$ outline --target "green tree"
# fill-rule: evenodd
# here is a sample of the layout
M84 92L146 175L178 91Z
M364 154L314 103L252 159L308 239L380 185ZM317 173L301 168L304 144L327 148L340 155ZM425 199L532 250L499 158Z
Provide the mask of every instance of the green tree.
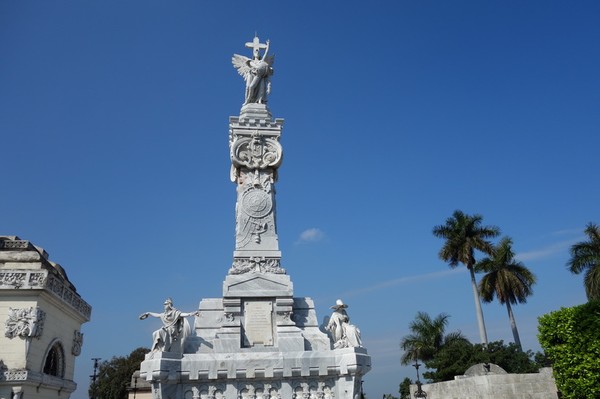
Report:
M141 363L144 359L145 355L150 349L141 347L132 351L128 356L116 357L116 356L109 360L100 363L98 377L95 384L91 384L89 391L90 397L94 397L102 399L127 399L127 390L134 372L139 369Z
M474 350L473 345L467 340L459 341L457 340L448 344L442 349L430 360L425 363L428 370L423 373L424 378L432 382L437 382L453 380L455 375L463 375L467 369L473 364Z
M571 257L567 264L570 271L575 274L579 274L585 271L584 278L584 284L588 300L596 300L600 299L600 230L599 226L593 223L589 223L584 231L590 240L577 243L572 246L570 250Z
M481 342L487 345L487 336L479 294L477 283L475 277L474 266L476 262L474 255L475 249L489 255L493 254L493 244L487 240L496 237L500 234L499 228L494 226L482 226L482 216L477 214L471 216L466 214L459 210L456 210L451 217L447 219L445 224L433 227L433 233L435 236L446 240L439 252L439 257L443 260L449 263L451 268L455 268L461 263L466 266L470 274L471 283L475 304Z
M514 343L510 343L507 345L502 341L495 341L489 342L487 346L482 344L472 344L467 341L455 341L443 347L436 355L433 359L425 363L426 366L429 370L422 375L426 378L433 382L437 382L451 380L457 375L463 375L469 367L481 363L492 363L499 366L509 373L530 373L537 372L539 368L537 363L533 359L534 353L530 351L524 352Z
M402 338L401 343L401 348L405 351L401 359L401 363L405 365L409 364L413 361L419 359L425 361L431 360L442 347L450 342L457 340L467 340L460 332L453 332L445 335L445 332L450 316L443 313L432 319L427 312L418 312L414 319L409 326L410 334Z
M399 385L399 389L400 399L410 399L410 385L412 384L412 380L410 378L406 377L405 377L401 384Z
M581 305L569 308L564 308L539 317L538 338L541 346L552 363L553 371L557 387L565 399L585 399L600 398L600 299Z
M532 286L536 281L535 275L521 262L515 260L512 248L512 240L508 237L504 237L494 249L492 256L483 259L476 263L475 268L475 272L485 272L479 283L479 291L484 302L492 302L496 296L500 304L506 305L515 344L522 350L522 347L511 304L526 303L528 297L533 293Z

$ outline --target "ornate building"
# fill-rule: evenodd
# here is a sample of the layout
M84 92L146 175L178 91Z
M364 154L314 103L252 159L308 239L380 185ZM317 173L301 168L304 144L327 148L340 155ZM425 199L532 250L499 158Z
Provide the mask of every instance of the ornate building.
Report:
M0 399L39 398L68 398L77 386L73 381L75 358L80 354L83 341L83 335L80 330L81 325L90 320L91 308L80 296L60 265L48 260L48 255L43 249L15 236L0 236L0 319L4 324L4 334L0 335Z

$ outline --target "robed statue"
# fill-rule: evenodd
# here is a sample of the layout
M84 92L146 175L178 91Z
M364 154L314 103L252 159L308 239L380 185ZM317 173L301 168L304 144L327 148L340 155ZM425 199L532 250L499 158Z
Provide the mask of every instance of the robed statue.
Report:
M352 347L362 347L362 343L360 331L355 325L349 323L349 317L346 311L347 306L341 299L337 299L335 305L330 308L334 310L326 327L325 328L330 331L334 349Z
M174 307L170 297L164 303L164 313L145 312L138 317L143 320L150 316L160 318L163 324L161 328L153 333L153 338L151 352L175 352L182 353L185 339L190 335L191 329L185 317L196 316L200 313L198 311L186 313L180 311Z
M253 56L251 59L242 55L234 54L232 58L232 63L240 75L245 79L246 85L244 105L252 103L267 104L267 96L270 92L270 77L273 73L274 55L268 55L270 42L267 39L266 43L260 43L259 38L255 36L252 42L245 43L245 46L253 49ZM265 50L261 57L260 51Z

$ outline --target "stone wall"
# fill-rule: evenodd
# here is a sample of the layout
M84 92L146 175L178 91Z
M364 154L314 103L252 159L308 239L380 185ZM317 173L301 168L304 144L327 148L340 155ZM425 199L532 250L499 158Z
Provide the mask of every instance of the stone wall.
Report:
M551 368L542 368L539 373L523 374L500 374L482 375L470 377L459 376L456 380L422 385L422 389L427 395L427 399L558 399L557 390ZM415 397L416 385L411 385L411 397Z

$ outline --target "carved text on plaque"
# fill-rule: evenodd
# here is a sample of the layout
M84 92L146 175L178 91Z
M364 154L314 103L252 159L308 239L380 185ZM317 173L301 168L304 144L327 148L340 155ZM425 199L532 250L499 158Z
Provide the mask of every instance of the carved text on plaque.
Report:
M273 346L273 319L272 315L273 311L272 301L244 301L244 345L249 347L256 345Z

